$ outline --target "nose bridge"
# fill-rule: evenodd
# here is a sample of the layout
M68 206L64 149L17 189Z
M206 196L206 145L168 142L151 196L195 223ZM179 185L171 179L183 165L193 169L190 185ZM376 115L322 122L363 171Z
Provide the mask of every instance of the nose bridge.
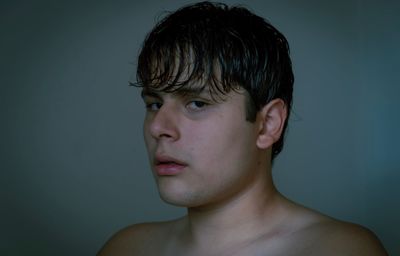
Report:
M164 103L158 111L156 112L151 121L149 129L153 137L158 138L164 137L176 139L179 135L177 123L178 121L177 110L174 104L168 103Z

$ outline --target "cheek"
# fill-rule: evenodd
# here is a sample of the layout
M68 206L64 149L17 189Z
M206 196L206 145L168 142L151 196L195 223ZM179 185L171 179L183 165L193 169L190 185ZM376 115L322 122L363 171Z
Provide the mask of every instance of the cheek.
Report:
M147 122L144 122L143 127L143 136L146 148L148 152L153 148L155 147L155 143L154 140L149 131L149 129L146 123Z
M211 176L217 176L224 172L238 167L240 168L252 161L255 155L256 145L253 133L247 124L238 124L231 122L230 123L236 124L223 127L222 122L216 122L217 125L211 125L206 128L200 130L207 130L207 134L201 133L193 133L194 135L190 138L195 141L187 143L189 151L193 152L192 155L197 155L199 163L203 168L212 170Z

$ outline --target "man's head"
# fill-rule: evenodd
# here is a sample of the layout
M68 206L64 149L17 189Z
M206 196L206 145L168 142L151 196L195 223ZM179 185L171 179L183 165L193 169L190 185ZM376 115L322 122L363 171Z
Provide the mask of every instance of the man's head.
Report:
M203 2L182 8L162 19L149 34L146 39L139 57L137 75L139 85L165 92L172 92L188 86L201 84L208 89L213 97L217 98L234 90L244 89L247 93L246 108L246 120L254 123L257 114L260 109L271 101L278 98L284 101L289 116L292 100L293 76L287 41L282 34L262 18L241 7L234 7L230 8L226 5L207 2ZM272 159L280 152L283 146L283 132L281 138L272 145ZM287 124L287 120L284 125L284 131Z

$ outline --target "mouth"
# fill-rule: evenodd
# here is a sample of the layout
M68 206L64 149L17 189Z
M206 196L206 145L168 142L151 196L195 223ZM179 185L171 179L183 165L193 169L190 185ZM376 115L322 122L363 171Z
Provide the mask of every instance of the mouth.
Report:
M183 172L187 165L186 163L180 160L167 156L157 156L155 159L154 163L155 171L158 176L172 176L177 175Z

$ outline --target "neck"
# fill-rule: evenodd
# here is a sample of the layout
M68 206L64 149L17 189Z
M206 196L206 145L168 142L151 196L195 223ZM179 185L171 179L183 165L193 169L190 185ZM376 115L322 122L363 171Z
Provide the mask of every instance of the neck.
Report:
M272 181L271 170L263 170L260 175L254 178L254 182L250 186L231 197L206 206L189 208L187 216L185 220L184 236L193 246L216 244L220 245L231 244L237 244L254 238L273 229L285 217L279 206L281 198Z

